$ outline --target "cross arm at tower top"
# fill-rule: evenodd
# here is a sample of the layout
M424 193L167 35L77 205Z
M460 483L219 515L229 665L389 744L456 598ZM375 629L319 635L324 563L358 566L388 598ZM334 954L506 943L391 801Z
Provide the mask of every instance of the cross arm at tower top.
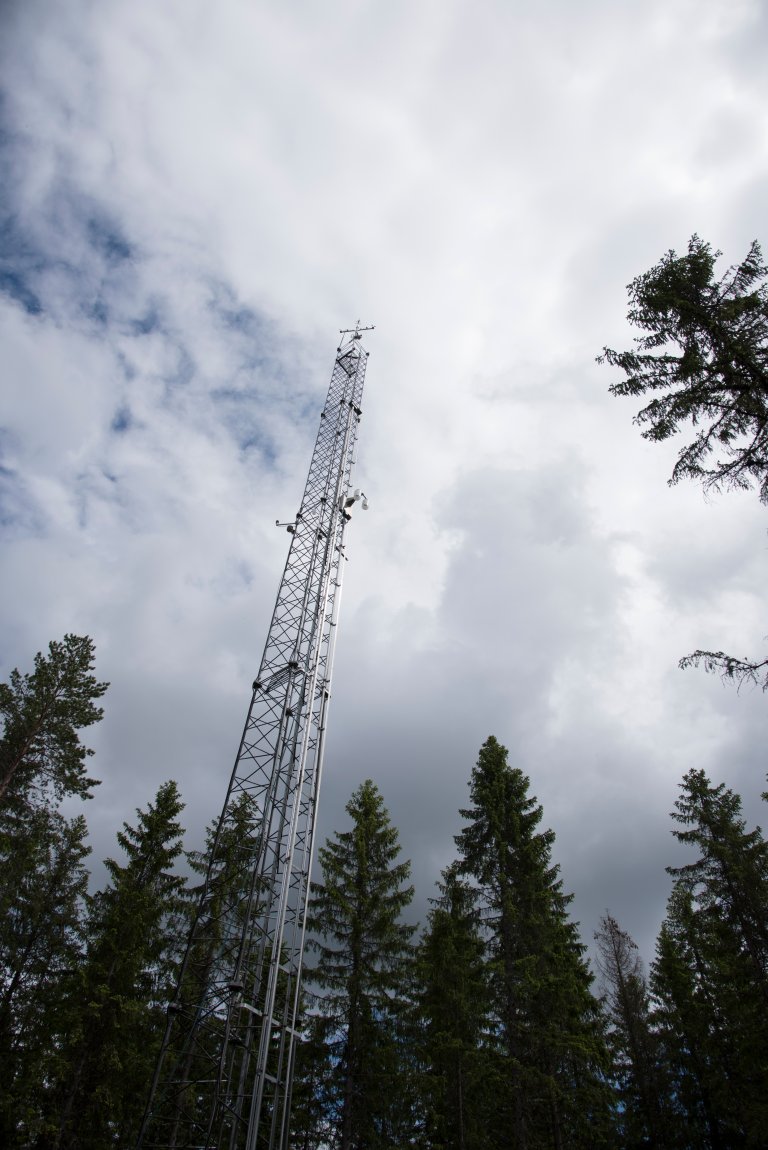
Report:
M361 339L361 333L365 331L375 330L375 325L365 326L360 326L360 320L358 320L354 329L340 329L340 334L351 334L353 339Z

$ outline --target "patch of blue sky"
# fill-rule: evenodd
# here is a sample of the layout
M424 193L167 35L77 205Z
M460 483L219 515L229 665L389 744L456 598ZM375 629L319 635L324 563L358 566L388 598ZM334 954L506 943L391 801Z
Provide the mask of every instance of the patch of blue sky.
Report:
M266 403L288 409L292 418L301 419L305 405L317 404L317 396L311 396L303 385L305 381L301 371L292 364L275 358L268 359L250 354L250 348L241 346L230 347L234 366L225 383L212 389L211 394L214 400Z
M120 315L131 296L129 279L135 260L135 250L114 214L84 193L65 175L53 181L43 202L37 205L26 196L24 175L29 161L29 145L23 133L10 126L7 105L0 100L0 293L12 299L30 315L79 316L103 329L116 312Z
M210 585L217 595L224 599L239 595L252 586L254 579L254 571L250 564L243 561L227 560L221 569L211 581Z
M318 406L318 397L314 395L310 396L302 394L295 396L295 410L293 416L295 422L302 425L310 423L316 425L322 405L322 397Z
M131 411L127 404L123 404L117 410L114 415L110 424L110 430L118 435L128 432L134 425L134 420ZM115 477L108 475L107 477L111 479Z
M101 504L123 506L123 493L118 477L102 464L93 466L76 475L72 487L71 494L77 513L78 526L84 530L89 527L94 510Z
M244 420L241 414L237 415L233 412L230 419L224 420L238 447L239 451L244 455L256 452L261 461L271 468L277 467L279 453L274 437L264 427L259 425L254 419Z
M45 517L42 510L31 495L24 481L15 469L0 462L0 534L6 539L23 536L39 536L45 533Z
M3 266L0 260L0 294L6 295L24 308L29 315L41 315L43 307L39 297L18 271Z
M259 456L269 467L277 466L278 452L274 437L266 430L263 420L256 420L255 411L264 409L254 391L249 394L233 389L221 388L212 393L219 417L222 423L236 443L241 453L258 452Z
M120 368L126 381L129 382L135 379L138 373L135 365L118 347L115 352L116 361Z
M94 267L86 249L78 251L78 231L68 213L50 228L40 219L22 223L20 215L7 210L0 218L0 290L20 304L29 314L38 315L62 310L78 312L102 327L108 322L110 310L103 292L104 276L102 267ZM67 236L66 244L60 237L63 232ZM98 252L97 263L104 262Z
M152 302L140 317L132 319L129 324L129 329L131 335L140 336L148 335L161 329L161 319L158 307Z
M257 451L261 460L271 468L276 468L278 459L278 455L273 438L264 435L259 432L250 431L238 435L238 445L242 454L246 455L253 451Z
M88 241L93 248L101 254L107 264L111 265L120 264L131 259L134 255L134 249L126 239L117 223L106 214L95 206L91 205L91 212L86 221L85 231Z
M249 306L240 303L231 287L220 281L211 281L208 306L222 325L232 331L242 332L251 339L258 340L260 345L267 346L274 342L273 324Z
M175 347L176 355L176 363L173 370L163 374L163 381L165 388L165 402L172 403L176 390L186 387L194 378L196 371L195 360L187 348L183 343L176 343Z
M284 332L271 317L242 302L230 285L220 280L209 280L207 306L220 331L221 338L225 339L236 368L231 374L225 387L216 389L212 394L214 401L226 401L234 394L243 402L257 402L283 406L292 421L303 423L309 412L313 424L318 414L318 399L311 382L307 380L301 342Z
M11 210L6 197L0 198L0 291L21 305L28 314L39 315L44 309L39 288L39 278L46 261L39 249L19 222L18 218Z
M109 322L111 313L108 304L102 295L97 295L95 299L81 301L81 313L100 327L106 327Z
M265 369L273 376L282 374L285 350L284 341L280 339L274 322L251 307L240 302L230 286L220 281L209 281L208 308L217 324L224 329L229 340L237 343L241 363L251 372Z
M22 138L10 129L7 97L0 91L0 293L13 300L30 315L40 315L45 307L36 281L45 260L39 248L20 221L22 204L18 166Z
M244 560L238 560L235 565L236 572L241 582L246 588L251 586L254 581L254 571L252 565Z
M283 379L266 370L250 371L241 363L234 379L225 386L215 388L209 393L222 421L244 452L258 447L267 463L275 463L279 453L264 428L273 423L288 422L294 427L305 427L315 431L322 402L316 395L309 395L297 386L298 376L292 377L290 385Z

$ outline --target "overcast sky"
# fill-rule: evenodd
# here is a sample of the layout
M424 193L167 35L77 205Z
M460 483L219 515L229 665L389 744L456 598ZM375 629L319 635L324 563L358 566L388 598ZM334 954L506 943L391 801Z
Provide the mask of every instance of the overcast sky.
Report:
M0 252L1 426L0 673L30 668L34 654L68 630L95 638L98 676L110 680L104 723L89 733L102 786L87 810L96 860L115 852L114 832L172 776L184 795L190 847L221 808L289 539L273 525L297 510L341 328L367 323L369 359L356 477L372 505L351 524L319 835L344 827L343 804L366 776L380 787L413 865L420 919L441 868L451 861L476 751L492 732L531 778L586 941L608 907L651 959L670 884L663 867L680 859L668 818L683 772L696 765L742 793L751 821L761 818L768 699L758 691L737 692L699 671L679 672L676 660L698 646L765 657L766 515L753 492L706 499L696 486L666 487L677 444L648 445L632 425L633 403L607 395L616 374L594 362L603 345L628 347L626 284L696 232L737 262L755 237L768 243L768 9L758 0L423 0L282 2L177 0L1 0L0 5Z

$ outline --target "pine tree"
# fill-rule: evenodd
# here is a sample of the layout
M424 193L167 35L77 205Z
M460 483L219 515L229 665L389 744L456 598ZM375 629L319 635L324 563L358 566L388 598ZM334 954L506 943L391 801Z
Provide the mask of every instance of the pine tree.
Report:
M460 877L455 864L443 871L439 897L434 903L417 958L418 983L417 1004L421 1028L422 1088L426 1146L451 1150L481 1150L487 1145L486 1134L489 1116L495 1104L492 1087L495 1068L488 1047L488 1030L490 1013L488 975L474 892Z
M676 879L654 964L653 980L665 1041L670 1049L680 1093L687 1092L691 1112L700 1115L707 1140L704 1145L757 1147L763 1143L768 1117L768 1035L765 1024L768 1013L768 847L758 827L748 832L741 814L741 799L723 784L714 787L702 770L692 770L685 775L672 818L685 829L673 831L677 839L698 849L699 857L692 863L668 870Z
M608 1040L613 1059L613 1073L619 1089L619 1129L621 1145L627 1149L671 1146L671 1096L661 1060L659 1041L651 1021L649 990L636 944L611 915L606 912L595 935L597 946L597 962L609 1023Z
M165 1023L165 1007L171 991L178 954L177 929L185 880L172 869L182 849L179 815L183 807L175 782L167 782L159 788L154 804L139 812L136 828L126 824L117 837L127 861L106 860L111 883L94 897L89 922L87 955L72 1001L73 1026L65 1072L60 1087L59 1136L57 1144L64 1150L102 1150L106 1146L129 1147L134 1144Z
M309 923L317 962L306 974L307 983L325 993L317 998L316 1012L321 1016L331 1063L325 1091L328 1102L327 1121L339 1150L375 1150L397 1144L413 1126L407 1067L409 1056L405 1023L411 979L412 949L410 940L415 928L399 921L413 896L413 888L407 885L411 864L396 861L400 851L397 831L392 825L378 789L369 779L352 795L346 809L353 822L350 830L335 835L318 853L323 881L314 888Z
M566 915L572 897L563 893L558 867L550 862L554 832L537 830L543 811L528 793L529 781L519 769L508 766L506 749L491 736L481 749L470 783L472 807L460 813L469 822L455 840L461 853L460 871L475 882L488 935L492 998L501 1073L505 1080L505 1090L499 1094L494 1124L488 1133L488 1145L526 1150L542 1147L594 1147L607 1144L610 1121L610 1096L606 1082L608 1063L600 1008L589 988L592 980L575 924Z
M97 781L86 776L85 761L92 752L80 744L79 731L99 720L103 712L95 704L108 687L93 677L93 644L89 638L68 634L62 642L50 642L48 656L37 654L31 675L12 670L8 683L0 684L0 715L4 724L0 744L0 1143L9 1146L26 1146L44 1131L49 1090L58 1073L67 1021L62 1010L81 960L87 877L83 862L88 853L85 821L81 816L68 821L58 810L63 798L88 798Z
M90 790L97 782L86 775L85 759L94 752L81 745L77 731L101 719L103 711L93 703L105 693L108 683L98 682L92 674L94 649L91 638L67 634L62 642L50 642L48 658L38 652L33 673L23 675L17 670L11 671L8 684L0 684L0 710L4 723L4 731L0 746L0 807L21 803L30 804L44 802L51 796L58 801L67 794L90 798Z

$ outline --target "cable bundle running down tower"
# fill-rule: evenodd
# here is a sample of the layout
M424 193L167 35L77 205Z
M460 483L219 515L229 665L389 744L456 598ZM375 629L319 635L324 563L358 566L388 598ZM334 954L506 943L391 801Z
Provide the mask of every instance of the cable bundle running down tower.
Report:
M344 562L344 536L352 505L364 496L350 488L367 360L359 325L342 333L300 508L294 521L285 525L292 537L246 722L222 812L205 864L205 876L174 999L169 1005L166 1031L138 1144L139 1150L178 1150L204 1147L219 1150L277 1150L288 1146L291 1091L310 872Z

